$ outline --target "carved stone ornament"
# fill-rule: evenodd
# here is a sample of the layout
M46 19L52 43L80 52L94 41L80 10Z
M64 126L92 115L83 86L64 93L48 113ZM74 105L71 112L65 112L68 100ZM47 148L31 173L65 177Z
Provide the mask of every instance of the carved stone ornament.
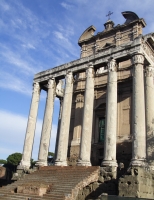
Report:
M54 78L50 78L48 81L48 88L53 88L54 86L54 81L55 79Z
M39 92L40 90L40 86L38 82L37 82L33 84L33 92Z
M101 74L105 71L103 70L106 70L106 67L99 67L101 68L97 69L96 74Z
M84 102L84 97L82 96L78 96L80 97L77 97L75 101L76 103L80 102Z
M112 58L113 59L110 59L107 65L108 67L109 72L112 71L114 72L117 71L117 65L116 60Z
M142 64L143 66L144 62L144 55L140 53L135 53L137 54L132 55L132 58L133 64Z
M145 75L147 77L154 77L154 67L150 66L146 66Z

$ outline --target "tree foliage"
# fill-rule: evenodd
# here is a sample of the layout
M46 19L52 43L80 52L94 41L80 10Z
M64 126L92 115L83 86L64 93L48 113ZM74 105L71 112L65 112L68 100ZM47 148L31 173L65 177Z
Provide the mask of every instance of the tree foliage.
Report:
M16 166L19 164L22 158L22 154L20 153L14 153L10 155L9 155L7 159L7 164L13 165Z
M53 157L54 155L54 153L52 152L48 152L48 157Z
M8 162L6 160L0 159L0 164L6 164Z

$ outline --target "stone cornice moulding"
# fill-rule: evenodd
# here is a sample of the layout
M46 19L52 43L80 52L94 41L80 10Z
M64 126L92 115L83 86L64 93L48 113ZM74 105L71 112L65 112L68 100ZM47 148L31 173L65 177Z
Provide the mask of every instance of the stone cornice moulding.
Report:
M92 63L95 68L95 65L103 63L107 63L110 58L111 57L112 57L117 60L118 59L123 57L124 58L129 56L130 58L132 54L135 53L143 51L144 54L144 52L142 47L143 41L143 35L141 35L134 40L134 41L126 43L116 47L112 47L107 50L104 51L97 54L82 58L65 64L59 66L39 73L34 76L34 83L37 82L41 83L42 82L46 81L51 77L57 78L66 75L68 70L72 72L73 73L80 71L86 70L87 66L89 62L93 62ZM150 63L151 64L154 62Z

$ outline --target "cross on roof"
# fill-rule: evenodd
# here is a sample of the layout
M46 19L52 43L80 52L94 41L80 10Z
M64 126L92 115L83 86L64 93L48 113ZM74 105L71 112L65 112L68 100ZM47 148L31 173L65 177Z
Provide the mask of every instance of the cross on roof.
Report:
M107 15L105 16L109 18L107 19L110 20L110 15L114 14L112 13L114 12L109 11Z

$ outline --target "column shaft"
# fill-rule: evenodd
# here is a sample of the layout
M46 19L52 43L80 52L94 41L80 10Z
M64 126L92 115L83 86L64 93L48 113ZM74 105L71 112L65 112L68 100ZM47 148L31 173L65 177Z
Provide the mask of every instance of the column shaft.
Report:
M148 66L146 67L145 80L145 102L146 108L145 106L146 116L146 127L147 145L147 160L151 167L154 169L154 155L153 157L154 151L154 68L152 66Z
M33 92L31 104L29 116L27 126L26 134L24 144L22 159L19 167L22 168L29 168L31 164L30 163L32 152L34 137L36 124L38 109L40 94L40 88L39 83L34 83L33 90Z
M79 159L77 165L86 166L91 166L90 158L91 152L91 144L92 132L93 116L93 112L94 94L94 84L93 69L93 65L92 67L91 63L86 71L86 78L85 95L84 104L83 117L82 130L81 135L80 152Z
M55 148L54 161L56 159L57 155L58 146L59 140L59 134L61 122L62 109L63 105L63 98L58 99L60 100L60 104L59 115L58 121L57 132L56 141Z
M138 53L133 55L132 60L134 65L133 68L133 114L132 118L133 118L132 124L133 126L133 136L132 147L133 145L132 152L132 158L131 165L134 166L140 166L144 165L144 162L146 158L146 142L145 123L145 108L144 89L144 84L143 69L144 57L142 54Z
M49 148L50 140L52 125L53 108L54 104L55 90L55 83L54 79L50 79L48 82L48 89L47 93L46 106L44 116L42 131L41 136L39 152L38 159L38 163L37 161L36 165L41 166L47 166L47 160Z
M109 68L108 77L107 87L106 106L106 120L105 131L104 150L104 158L102 164L102 166L106 166L117 167L116 154L116 146L117 120L117 70L116 61L113 59L111 59L108 63L108 70Z
M73 76L71 72L68 72L66 76L66 83L64 97L62 112L61 121L59 136L59 140L58 144L57 155L55 163L55 165L60 166L67 166L67 152L68 146L69 128L70 124L71 110L72 102L73 84Z

